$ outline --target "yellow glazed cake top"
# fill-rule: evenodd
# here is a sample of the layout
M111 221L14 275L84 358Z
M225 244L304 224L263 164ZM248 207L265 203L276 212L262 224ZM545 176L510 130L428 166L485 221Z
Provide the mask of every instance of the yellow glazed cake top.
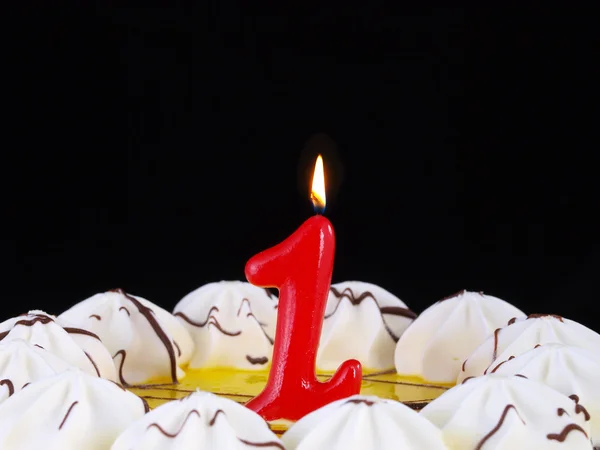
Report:
M130 390L146 400L152 409L169 401L183 398L198 389L211 392L231 399L241 403L245 403L260 392L266 384L269 370L259 371L245 371L237 369L223 368L207 369L188 370L185 376L179 385L171 384L150 384L130 388ZM360 394L377 396L400 401L419 411L423 406L443 393L450 385L444 386L427 384L422 380L412 377L404 377L389 372L381 373L364 374ZM289 423L283 422L276 422L271 424L273 430L280 433L286 430ZM331 375L323 374L317 377L325 382Z

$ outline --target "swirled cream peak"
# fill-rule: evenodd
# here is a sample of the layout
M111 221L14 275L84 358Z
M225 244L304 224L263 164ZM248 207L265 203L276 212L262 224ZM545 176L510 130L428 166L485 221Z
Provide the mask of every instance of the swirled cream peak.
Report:
M248 369L261 369L266 367L271 360L276 322L277 300L265 290L242 281L222 281L207 284L186 295L175 307L174 314L190 333L194 341L196 350L189 364L190 368L215 367L232 367Z
M600 385L599 381L600 369L600 356L587 350L567 345L549 343L527 351L512 359L497 364L493 370L496 374L507 376L518 374L553 388L585 406L591 417L590 422L592 443L600 448Z
M4 450L36 450L40 449L57 450L108 450L118 435L131 423L145 414L147 406L143 400L111 381L88 375L77 369L70 369L61 373L32 383L0 404L0 447Z
M369 283L354 281L332 284L329 293L317 357L317 368L326 371L335 371L343 361L350 359L358 359L365 369L384 370L394 368L394 351L397 341L416 316L401 300L381 287Z
M185 328L167 311L145 299L125 293L121 288L103 293L97 294L77 304L58 316L98 335L112 354L117 367L121 383L125 385L139 384L152 380L159 381L163 380L176 383L184 374L179 366L187 363L193 352L193 342Z
M206 392L197 391L182 399L166 403L156 408L129 426L116 440L111 450L147 450L244 449L262 448L272 450L284 450L282 444L263 419L253 411L234 401Z
M550 343L560 343L586 349L600 355L600 334L574 321L555 315L532 314L526 318L512 319L497 329L480 345L465 360L458 378L458 383L468 377L481 375L492 371L498 363L519 355L539 345Z
M38 346L29 343L21 339L15 339L5 342L0 340L0 404L16 392L20 391L25 385L38 380L64 371L72 367L69 363Z
M28 313L8 319L0 324L0 342L8 342L15 339L21 339L44 349L72 365L81 369L87 373L116 381L117 377L116 370L109 352L97 335L84 329L79 328L67 321L38 310L33 310Z
M439 430L427 420L404 404L395 401L372 396L357 395L333 402L307 415L294 424L282 437L287 450L393 450L397 449L416 450L426 449L431 450L446 450Z
M454 383L459 373L462 363L496 328L505 324L510 318L525 316L522 312L504 300L477 292L469 292L463 290L434 304L421 313L402 335L395 349L395 364L398 374L417 376L431 382Z
M543 384L520 377L504 377L493 374L471 379L447 391L424 408L420 414L442 430L444 440L450 450L484 450L488 449L501 450L526 449L591 450L589 417L584 407L563 394Z

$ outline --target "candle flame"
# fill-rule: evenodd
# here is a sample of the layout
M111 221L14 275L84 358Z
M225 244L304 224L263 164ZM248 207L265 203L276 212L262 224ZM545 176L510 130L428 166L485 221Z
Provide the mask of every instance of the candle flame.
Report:
M322 212L325 210L326 202L325 179L324 172L323 160L321 155L319 154L316 161L313 176L310 197L316 212Z

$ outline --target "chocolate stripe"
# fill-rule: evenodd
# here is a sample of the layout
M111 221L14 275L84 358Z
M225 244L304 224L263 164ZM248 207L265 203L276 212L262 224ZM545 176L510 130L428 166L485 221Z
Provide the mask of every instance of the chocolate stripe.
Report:
M485 435L475 448L475 450L480 450L483 446L495 433L499 431L503 424L506 418L509 411L513 409L523 424L526 424L520 416L515 406L509 403L504 409L502 414L497 424L489 433Z
M78 404L78 401L76 401L71 404L61 422L58 429L61 430L70 414L75 406Z
M6 386L8 390L8 397L12 396L13 395L15 391L14 389L14 385L11 380L7 379L3 379L1 380L0 381L0 386Z
M372 299L378 308L383 323L386 330L395 342L398 342L399 338L391 329L385 321L384 314L405 317L414 320L418 315L406 307L391 306L381 307L378 301L372 293L368 291L362 293L357 297L351 288L346 288L341 292L331 285L330 291L336 298L338 302L331 313L325 314L324 319L327 319L333 316L337 311L343 298L347 298L354 306L358 305L368 298Z

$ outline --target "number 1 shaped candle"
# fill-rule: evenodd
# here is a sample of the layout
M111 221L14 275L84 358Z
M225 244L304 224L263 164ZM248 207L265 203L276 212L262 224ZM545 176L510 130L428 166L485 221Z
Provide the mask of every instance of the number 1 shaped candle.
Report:
M317 353L332 274L335 248L335 238L333 228L328 219L317 214L306 221L285 241L251 258L246 265L245 273L249 282L260 287L278 287L279 293L277 324L272 363L266 388L257 396L245 405L259 414L266 420L285 419L296 420L330 402L359 393L362 374L360 361L346 360L328 382L318 382L315 372ZM324 209L325 201L323 163L320 154L315 167L311 197L316 208Z

